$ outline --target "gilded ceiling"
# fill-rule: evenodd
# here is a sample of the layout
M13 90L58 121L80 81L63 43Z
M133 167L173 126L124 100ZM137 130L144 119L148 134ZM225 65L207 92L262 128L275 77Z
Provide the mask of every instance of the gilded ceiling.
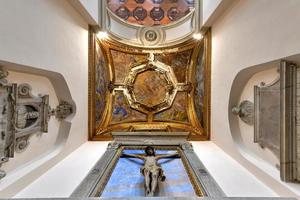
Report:
M111 138L111 132L116 131L164 131L168 132L177 131L186 131L190 132L190 140L204 140L209 138L209 107L210 96L209 41L209 33L202 41L191 40L180 45L162 49L147 49L125 46L111 39L103 40L98 40L93 33L90 33L90 77L89 88L90 92L89 103L89 121L90 139L97 140L105 140Z

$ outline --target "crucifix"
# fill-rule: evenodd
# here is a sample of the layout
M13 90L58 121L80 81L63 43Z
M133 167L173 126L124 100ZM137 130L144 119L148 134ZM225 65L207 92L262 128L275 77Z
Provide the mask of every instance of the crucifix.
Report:
M145 155L133 154L129 154L123 153L122 156L123 156L140 159L144 161L144 165L141 168L141 173L145 178L145 195L148 196L154 196L154 194L157 188L158 182L159 181L165 181L166 177L165 178L164 172L161 166L157 163L159 159L168 158L179 157L178 153L171 154L157 155L155 153L155 149L151 146L147 146L145 149Z

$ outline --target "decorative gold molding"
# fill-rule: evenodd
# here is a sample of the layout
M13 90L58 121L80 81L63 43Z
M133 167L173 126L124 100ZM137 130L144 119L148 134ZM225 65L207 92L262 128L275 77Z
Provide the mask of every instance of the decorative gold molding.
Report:
M191 39L181 44L174 45L167 48L144 48L125 45L118 42L112 39L100 40L97 39L95 33L90 29L89 38L89 110L89 140L108 140L112 139L110 133L113 131L126 131L130 130L139 131L161 131L184 130L190 132L189 140L208 140L210 137L210 86L211 78L210 63L211 47L210 30L208 30L203 39L199 41ZM129 80L124 84L115 83L114 66L111 50L137 55L148 55L172 53L180 52L188 50L193 50L188 68L188 75L185 83L179 83L174 80L174 75L170 72L167 79L171 79L172 84L176 91L185 91L188 101L188 108L187 110L189 122L160 121L153 119L153 114L169 108L173 104L172 97L166 98L164 105L151 111L151 107L140 109L134 96L130 92L128 86L135 81L135 76L131 75ZM95 51L96 45L100 45L104 58L107 67L109 72L108 74L110 83L109 88L111 90L106 97L107 103L105 110L102 115L101 123L95 124ZM148 115L147 121L139 121L141 120L119 123L111 123L112 113L112 106L114 91L125 91L124 94L129 101L130 107ZM204 48L205 68L205 79L203 119L203 128L197 117L194 106L195 74L195 70L197 66L197 60L201 48ZM162 63L150 60L148 63L139 66L144 70L148 67L153 61L152 65L157 66L158 71L166 66Z

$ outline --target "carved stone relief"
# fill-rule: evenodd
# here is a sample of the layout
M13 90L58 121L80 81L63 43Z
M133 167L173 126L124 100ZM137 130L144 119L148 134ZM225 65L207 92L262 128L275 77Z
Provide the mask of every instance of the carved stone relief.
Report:
M255 112L255 118L254 127L255 125L254 132L255 130L254 137L254 142L258 143L262 148L267 148L271 150L279 159L280 155L280 83L279 79L273 83L269 85L261 84L261 86L255 86L254 90Z
M242 101L239 106L236 106L232 108L232 113L239 116L241 120L247 124L252 125L254 124L254 106L253 102L246 100L244 101Z
M29 139L33 134L40 133L48 133L48 123L51 117L54 116L59 120L63 120L71 114L73 113L73 106L66 102L62 102L53 110L49 105L49 95L42 95L34 96L32 93L32 89L30 85L26 83L18 85L13 83L8 83L5 78L8 76L8 72L0 68L0 130L1 134L0 141L0 167L5 162L14 157L14 152L21 153L29 146ZM0 179L5 176L5 172L0 170Z
M295 63L287 61L281 61L280 66L280 78L267 86L264 82L259 86L255 86L254 90L255 94L254 105L254 128L255 132L254 137L254 142L256 142L263 148L267 148L275 154L280 162L280 172L281 180L288 182L300 182L300 156L299 152L300 144L299 146L300 130L299 114L300 98L300 68Z
M0 168L3 163L8 161L9 158L14 156L15 140L15 132L14 128L15 120L14 114L15 110L16 100L17 95L16 94L17 88L16 84L8 84L5 78L9 75L6 71L0 70L0 94L1 92L0 99L0 113L1 111L0 118L0 126L1 132L0 147ZM0 170L0 179L4 177L5 177L6 173L4 171Z

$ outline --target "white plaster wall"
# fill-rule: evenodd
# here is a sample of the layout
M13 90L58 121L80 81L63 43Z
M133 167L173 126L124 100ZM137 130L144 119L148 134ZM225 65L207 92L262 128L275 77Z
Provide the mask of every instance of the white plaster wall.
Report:
M299 43L300 27L298 26L300 19L300 1L296 0L236 0L231 6L212 26L212 100L211 104L212 112L212 140L220 147L245 167L265 184L271 188L278 194L282 196L295 196L300 194L299 186L294 184L286 184L281 182L278 177L279 173L269 170L268 166L262 167L258 167L259 163L257 160L250 162L250 158L246 158L242 156L236 144L233 140L232 135L230 131L228 114L229 96L232 83L238 72L246 68L300 53L300 41Z
M195 152L203 163L209 172L228 197L278 197L278 195L267 186L258 179L245 168L227 154L220 148L217 145L210 141L204 142L192 142Z
M219 5L223 0L202 0L201 10L202 12L202 24L205 24L209 18L213 13Z
M108 142L88 142L82 145L71 154L51 169L46 173L23 190L14 196L14 198L38 198L65 197L69 197L76 188L104 153L106 149Z
M97 24L99 20L98 16L99 17L98 15L99 11L99 0L79 0L81 3L85 8L91 16L95 22L96 20Z
M92 168L97 161L103 154L106 148L107 142L87 142L58 164L41 177L19 193L14 196L16 198L49 197L69 197L82 180ZM226 195L233 197L276 197L277 195L237 162L229 156L216 145L212 142L208 141L209 142L193 142L194 149L197 154L219 185L224 191Z
M64 146L56 149L50 153L45 155L38 162L28 164L26 168L14 171L14 174L8 173L7 177L0 182L0 197L11 197L33 181L83 143L87 141L87 120L88 90L88 25L80 14L66 0L0 0L0 61L10 62L35 68L57 72L64 76L76 105L76 115L72 118L70 134ZM32 159L32 156L27 159Z

